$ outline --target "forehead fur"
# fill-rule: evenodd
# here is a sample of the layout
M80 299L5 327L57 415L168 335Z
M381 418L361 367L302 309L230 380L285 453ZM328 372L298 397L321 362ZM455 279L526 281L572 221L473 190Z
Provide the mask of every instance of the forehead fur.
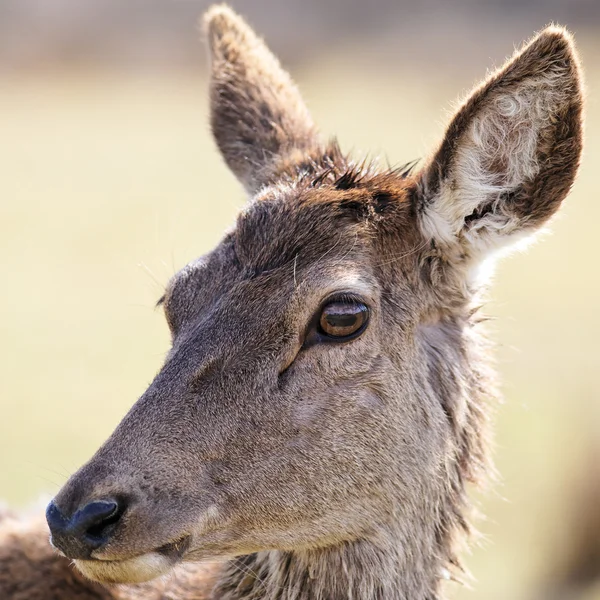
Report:
M411 165L396 170L378 171L373 164L363 164L340 167L325 166L318 170L299 166L300 172L295 179L282 177L280 181L262 189L245 211L240 214L233 237L237 256L245 268L259 272L275 269L292 262L299 266L313 262L326 254L336 257L353 249L364 248L380 234L392 234L394 238L407 239L413 236L411 198L415 185L410 175Z

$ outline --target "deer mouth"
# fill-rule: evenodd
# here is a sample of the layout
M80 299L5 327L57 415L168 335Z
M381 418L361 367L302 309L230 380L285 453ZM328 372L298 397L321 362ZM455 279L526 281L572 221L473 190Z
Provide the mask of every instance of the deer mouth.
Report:
M88 560L75 559L74 564L88 578L101 583L141 583L154 579L167 573L182 560L190 545L190 535L173 542L169 543L149 552L125 558L105 560L99 557Z

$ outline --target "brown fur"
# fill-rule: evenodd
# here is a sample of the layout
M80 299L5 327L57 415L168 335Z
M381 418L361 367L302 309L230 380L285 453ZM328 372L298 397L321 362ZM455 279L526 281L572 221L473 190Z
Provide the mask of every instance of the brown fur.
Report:
M489 471L487 425L495 391L477 309L484 283L479 266L497 249L537 228L556 210L573 182L581 150L581 89L576 55L569 34L555 27L545 30L475 92L452 122L439 150L421 171L379 169L376 164L356 164L334 144L322 145L295 86L267 49L242 20L225 7L213 7L205 18L211 52L211 105L213 134L227 163L247 189L252 201L239 217L235 227L209 255L186 266L169 284L163 302L174 343L161 372L97 454L69 480L54 501L58 511L68 516L95 499L119 498L127 507L106 544L75 564L87 575L104 582L134 582L167 572L179 561L224 560L212 597L224 600L434 600L442 597L442 580L460 576L459 551L469 533L466 485ZM360 298L370 309L370 323L359 337L346 343L330 342L315 332L320 309L334 293Z
M274 175L275 166L270 162L266 173L264 156L274 157L279 164L290 156L300 156L304 153L313 151L318 138L315 127L299 92L289 76L280 66L278 62L252 30L235 14L227 10L215 9L208 13L205 22L205 29L212 49L210 97L214 109L211 114L211 127L220 150L231 169L235 172L250 192L255 192L269 177ZM254 142L258 139L262 140L260 146Z

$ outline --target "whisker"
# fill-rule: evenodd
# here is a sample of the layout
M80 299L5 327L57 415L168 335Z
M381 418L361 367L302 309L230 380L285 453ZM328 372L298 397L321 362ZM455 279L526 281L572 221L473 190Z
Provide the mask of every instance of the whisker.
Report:
M381 262L375 265L379 267L387 265L412 255L421 250L427 247L429 241L426 241L421 244L416 246L410 250L403 254L394 257L386 261Z
M147 264L142 261L142 262L138 263L138 267L139 267L146 271L146 272L154 282L157 285L163 290L165 286L160 282L153 272L148 266Z

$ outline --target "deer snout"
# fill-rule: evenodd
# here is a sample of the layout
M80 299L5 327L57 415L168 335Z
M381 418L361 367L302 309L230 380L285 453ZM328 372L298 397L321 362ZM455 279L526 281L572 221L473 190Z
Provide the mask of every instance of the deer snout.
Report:
M69 558L74 559L89 559L92 552L106 545L116 529L125 510L124 503L111 499L93 500L69 515L63 513L55 501L50 502L46 511L46 518L51 534L52 544Z

